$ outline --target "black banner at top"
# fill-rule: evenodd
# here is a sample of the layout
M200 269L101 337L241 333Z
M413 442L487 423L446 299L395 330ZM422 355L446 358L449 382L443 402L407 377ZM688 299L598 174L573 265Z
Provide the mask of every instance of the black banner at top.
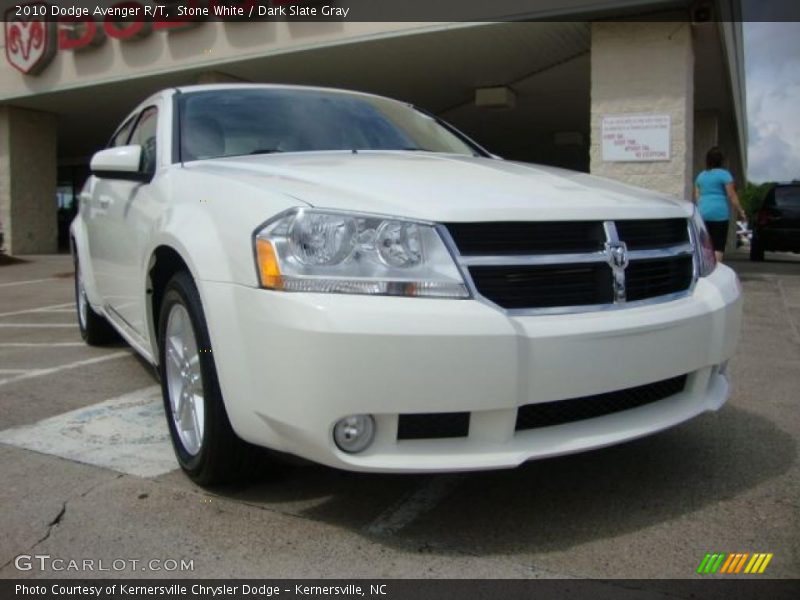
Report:
M713 21L800 21L800 3L795 0L494 0L104 0L90 1L68 0L0 0L0 10L5 21L24 20L53 20L76 21L91 19L117 21L146 21L179 23L203 20L246 21L371 22L463 22L555 20L560 21L616 20L708 22Z

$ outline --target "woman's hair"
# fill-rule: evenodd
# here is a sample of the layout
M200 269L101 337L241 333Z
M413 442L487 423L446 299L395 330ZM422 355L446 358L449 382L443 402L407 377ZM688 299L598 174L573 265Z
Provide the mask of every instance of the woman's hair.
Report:
M707 151L706 160L706 168L708 169L721 168L723 163L724 157L719 147L715 146Z

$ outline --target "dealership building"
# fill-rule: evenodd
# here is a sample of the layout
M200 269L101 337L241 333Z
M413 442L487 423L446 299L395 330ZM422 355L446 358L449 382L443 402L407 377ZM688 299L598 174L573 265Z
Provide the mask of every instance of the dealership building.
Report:
M0 225L5 235L5 251L14 254L52 253L64 244L64 224L87 175L90 156L103 146L125 115L149 94L166 87L209 82L263 82L321 85L373 92L411 102L447 120L498 156L580 170L689 199L694 175L702 168L705 152L711 145L721 145L737 182L744 182L747 146L740 0L710 0L703 3L667 0L530 0L511 20L500 22L362 22L351 18L324 22L294 21L226 22L210 19L194 23L121 21L67 17L53 23L6 14L0 56Z

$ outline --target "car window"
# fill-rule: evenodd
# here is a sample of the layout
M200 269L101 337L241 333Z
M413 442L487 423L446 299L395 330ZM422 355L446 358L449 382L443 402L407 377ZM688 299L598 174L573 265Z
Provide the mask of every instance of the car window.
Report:
M384 98L336 91L291 89L227 89L185 94L180 97L181 156L184 161L246 154L335 150L411 150L476 155L478 151L439 123L436 119L400 102Z
M774 206L778 208L786 209L784 208L800 209L800 186L781 186L774 189Z
M156 141L157 119L158 111L156 107L149 107L143 111L129 140L129 144L136 144L142 146L142 168L143 172L151 174L155 172L156 160Z
M136 120L136 114L134 116L128 119L117 131L112 137L108 145L109 148L127 145L131 130Z

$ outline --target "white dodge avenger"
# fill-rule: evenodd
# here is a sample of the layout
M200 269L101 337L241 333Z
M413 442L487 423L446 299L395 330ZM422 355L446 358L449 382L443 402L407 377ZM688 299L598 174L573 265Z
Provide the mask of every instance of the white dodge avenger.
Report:
M508 468L533 459L601 447L651 434L722 406L729 394L726 366L735 349L741 318L740 286L734 272L716 262L707 234L692 204L584 174L500 160L445 123L405 103L366 94L329 89L259 85L216 85L169 89L154 95L135 109L91 162L92 174L80 196L80 211L70 230L76 266L76 294L81 334L89 344L102 344L118 334L159 371L171 440L181 467L196 482L209 485L237 474L256 445L354 471L426 472Z

